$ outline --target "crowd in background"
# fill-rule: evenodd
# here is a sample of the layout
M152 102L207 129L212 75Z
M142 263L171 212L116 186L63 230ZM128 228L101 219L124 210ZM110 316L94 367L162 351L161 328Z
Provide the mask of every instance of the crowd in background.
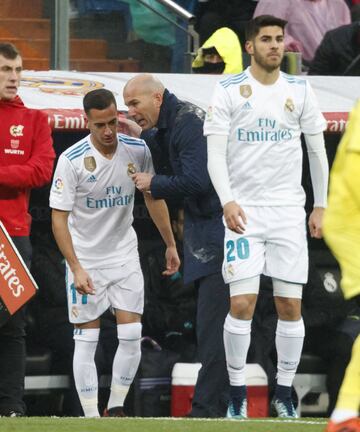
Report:
M271 14L288 21L286 33L286 51L300 53L303 73L322 75L358 75L359 37L357 22L359 21L359 0L290 0L284 1L266 0L177 0L176 3L195 16L195 29L199 35L200 46L209 50L209 37L220 38L215 32L226 27L226 34L222 29L220 52L228 44L236 48L234 54L241 50L243 58L236 70L227 68L224 73L235 73L250 64L245 49L245 23L253 17L264 14ZM155 0L147 0L152 11L137 1L125 0L72 0L72 17L94 16L93 27L103 14L108 18L112 10L122 17L120 32L125 33L125 40L131 42L130 55L137 55L137 42L142 42L141 49L146 72L167 72L178 73L189 72L188 63L187 22L174 14ZM194 71L202 73L219 73L225 69L220 60L211 59L203 68L198 61L194 66ZM229 53L223 52L216 55L228 57ZM166 19L178 24L183 30L176 27ZM155 58L154 63L147 61L149 56Z

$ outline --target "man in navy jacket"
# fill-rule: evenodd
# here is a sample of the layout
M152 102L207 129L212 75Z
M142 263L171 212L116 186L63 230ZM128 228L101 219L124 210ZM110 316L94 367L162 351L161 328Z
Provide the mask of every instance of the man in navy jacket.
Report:
M156 175L137 173L132 176L139 191L151 193L154 198L164 199L170 202L174 200L183 201L185 217L184 224L184 283L194 281L198 288L197 325L198 353L202 365L197 382L190 417L224 417L226 410L226 402L229 384L226 369L222 332L223 325L229 304L228 286L224 284L221 272L224 229L220 202L210 180L207 170L207 146L203 131L204 111L190 103L181 101L167 90L159 80L149 74L140 74L128 81L124 88L123 96L131 117L142 129L142 135L151 149Z

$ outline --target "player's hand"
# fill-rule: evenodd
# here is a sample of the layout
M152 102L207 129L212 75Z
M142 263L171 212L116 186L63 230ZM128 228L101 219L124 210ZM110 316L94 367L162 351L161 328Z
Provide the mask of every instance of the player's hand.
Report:
M308 223L309 228L310 232L310 236L313 238L320 239L322 238L322 224L324 212L324 208L318 207L314 207L314 208L310 215Z
M146 192L150 191L151 179L152 181L153 174L141 172L139 172L132 175L131 176L132 180L134 181L136 188L142 192Z
M247 222L245 213L241 207L234 201L229 201L231 202L226 203L223 208L226 225L229 229L237 233L242 234L245 232L245 226Z
M180 260L175 246L169 246L171 247L167 247L165 255L166 261L166 270L162 272L162 275L166 276L170 276L174 274L179 270L180 264Z
M118 120L118 128L119 132L124 133L130 136L137 138L139 138L141 134L142 130L141 126L140 126L134 121L130 119L123 117L119 117Z
M95 291L93 283L90 277L87 273L82 267L78 267L74 272L74 283L75 287L79 294L84 295L91 294L89 295L94 295Z

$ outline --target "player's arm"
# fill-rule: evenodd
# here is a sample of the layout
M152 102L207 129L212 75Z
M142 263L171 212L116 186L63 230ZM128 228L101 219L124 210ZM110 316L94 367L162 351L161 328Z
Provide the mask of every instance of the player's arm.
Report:
M164 200L156 200L148 193L143 193L144 197L145 203L151 217L158 229L167 247L165 256L166 260L166 269L163 273L163 275L172 275L178 271L180 264L180 260L176 249L176 245L171 225L167 206Z
M224 135L210 135L207 137L208 149L208 167L209 175L223 207L225 221L228 228L240 234L245 231L246 217L244 211L236 202L233 196L230 184L229 174L227 164L227 147L228 137Z
M329 177L329 167L326 153L323 132L314 135L304 134L308 154L311 178L314 196L314 207L309 219L309 228L311 237L318 238L322 238L322 222L324 210L327 205L328 179Z
M56 209L52 209L52 228L56 242L61 252L65 258L70 268L74 275L74 281L75 287L80 294L94 294L95 292L92 281L87 273L82 267L76 255L68 225L68 219L70 212Z

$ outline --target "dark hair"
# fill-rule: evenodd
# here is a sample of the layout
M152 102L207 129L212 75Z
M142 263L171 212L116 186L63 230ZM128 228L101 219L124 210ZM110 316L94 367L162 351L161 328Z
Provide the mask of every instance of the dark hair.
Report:
M0 55L1 55L7 59L13 60L17 58L17 57L21 55L17 48L12 44L10 43L0 43Z
M112 104L113 104L117 107L116 101L114 96L112 92L106 89L102 88L101 89L97 89L89 92L84 96L83 101L83 105L85 113L88 114L91 109L103 110L107 108Z
M245 30L246 41L254 39L259 33L261 28L271 26L276 26L281 27L283 31L287 23L287 21L277 17L270 15L260 15L247 22Z

